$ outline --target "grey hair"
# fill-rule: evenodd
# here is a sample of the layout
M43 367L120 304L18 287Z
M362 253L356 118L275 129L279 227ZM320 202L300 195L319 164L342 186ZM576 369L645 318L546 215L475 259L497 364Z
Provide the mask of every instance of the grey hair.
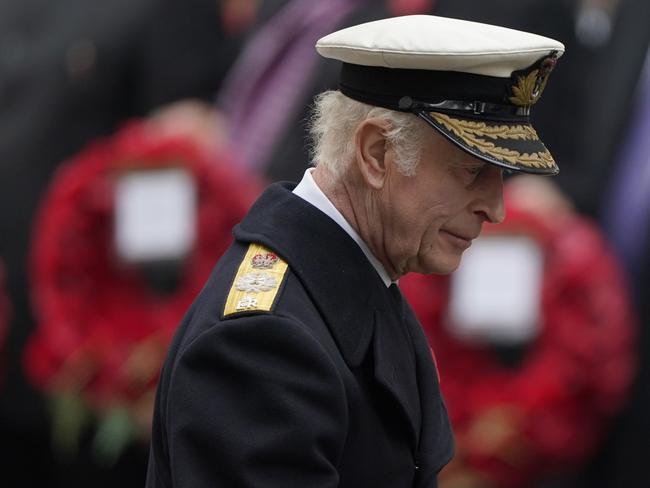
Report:
M313 164L324 167L334 177L338 177L353 159L355 150L354 135L357 126L366 119L377 117L386 120L389 124L389 128L385 134L387 141L395 150L398 169L403 175L414 176L425 138L431 129L420 119L412 114L399 112L358 102L345 96L339 91L326 91L319 94L315 99L310 120L308 125L311 138L310 150Z

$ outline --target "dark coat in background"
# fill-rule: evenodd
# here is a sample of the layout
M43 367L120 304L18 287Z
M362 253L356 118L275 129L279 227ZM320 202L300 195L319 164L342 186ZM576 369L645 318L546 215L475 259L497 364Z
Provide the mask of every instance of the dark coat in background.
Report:
M205 288L187 314L170 349L158 390L147 487L243 486L286 487L436 487L436 474L452 455L453 437L438 386L436 371L425 336L394 285L388 290L357 244L334 221L290 191L290 187L277 184L269 188L235 231L236 241L222 258ZM224 313L226 302L251 243L259 243L276 254L288 264L271 310Z
M34 216L57 168L95 138L112 134L126 119L144 116L154 109L179 99L192 98L211 100L239 46L239 39L232 37L222 28L218 2L211 0L119 0L108 2L89 2L85 0L6 0L0 2L0 257L6 266L7 288L13 311L5 353L0 369L3 373L0 389L0 472L3 486L143 486L146 457L135 449L121 459L116 467L97 467L84 440L78 457L61 464L51 449L50 423L45 402L23 377L22 357L23 348L34 327L29 295L28 258Z

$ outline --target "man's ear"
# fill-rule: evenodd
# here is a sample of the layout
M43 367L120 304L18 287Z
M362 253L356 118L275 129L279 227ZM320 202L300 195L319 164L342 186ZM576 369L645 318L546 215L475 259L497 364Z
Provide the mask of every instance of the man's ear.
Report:
M389 128L388 121L378 118L370 118L365 120L357 127L355 135L355 147L356 163L363 179L368 186L377 190L382 188L385 182L387 175L386 154L388 147L387 148L385 133Z

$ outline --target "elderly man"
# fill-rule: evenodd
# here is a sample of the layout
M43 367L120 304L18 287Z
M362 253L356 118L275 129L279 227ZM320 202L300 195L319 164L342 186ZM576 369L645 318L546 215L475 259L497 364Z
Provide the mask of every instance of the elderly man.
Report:
M345 29L321 39L316 46L322 55L343 61L339 91L322 93L317 99L313 121L314 165L298 185L272 184L234 231L235 241L217 265L208 284L188 312L171 347L158 390L147 487L435 487L437 473L452 457L453 437L439 388L437 373L427 341L395 283L406 272L450 273L485 223L503 220L502 171L506 169L545 174L557 173L557 166L528 121L530 107L537 101L564 46L550 39L492 26L427 16L386 19Z

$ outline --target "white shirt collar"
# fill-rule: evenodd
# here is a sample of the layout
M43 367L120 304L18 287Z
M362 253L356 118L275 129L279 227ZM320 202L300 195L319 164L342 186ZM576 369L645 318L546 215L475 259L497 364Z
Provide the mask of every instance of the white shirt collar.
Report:
M381 262L375 257L367 245L318 186L314 180L311 174L314 168L309 168L305 172L303 177L299 184L294 188L293 193L300 197L320 210L337 223L359 246L369 261L375 269L387 287L393 283Z

